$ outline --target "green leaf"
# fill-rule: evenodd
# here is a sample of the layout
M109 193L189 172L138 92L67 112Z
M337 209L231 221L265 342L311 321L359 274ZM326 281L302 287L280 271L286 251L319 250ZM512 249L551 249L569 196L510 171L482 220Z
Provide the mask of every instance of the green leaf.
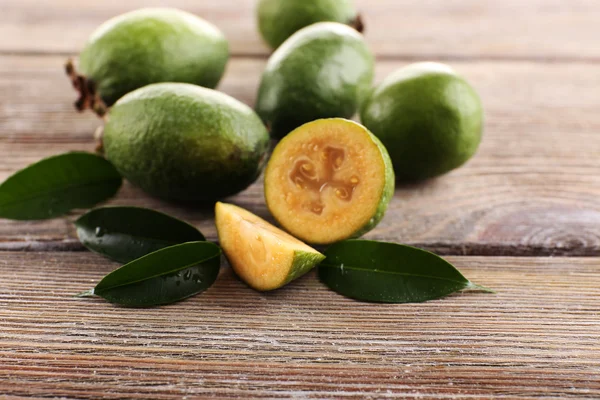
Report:
M203 291L210 287L217 278L220 268L221 248L215 244L208 242L190 242L165 248L142 257L127 264L107 275L91 290L80 295L85 296L96 295L104 298L110 302L130 307L147 307L171 303L178 301Z
M80 217L75 223L78 236L83 245L89 249L119 262L126 263L163 248L186 242L205 241L204 237L195 227L168 215L149 209L133 207L106 207L93 210Z
M327 258L320 264L318 271L320 280L336 292L355 299L375 302L398 303L421 302L439 298L460 290L469 289L489 290L474 284L467 279L451 264L433 253L413 247L392 243L363 240L348 240L331 245L324 253Z
M122 183L122 178L113 166L105 159L95 154L79 152L72 152L44 159L14 174L0 185L0 218L20 220L35 220L53 218L64 214L73 209L80 208L88 208L113 196L118 190Z

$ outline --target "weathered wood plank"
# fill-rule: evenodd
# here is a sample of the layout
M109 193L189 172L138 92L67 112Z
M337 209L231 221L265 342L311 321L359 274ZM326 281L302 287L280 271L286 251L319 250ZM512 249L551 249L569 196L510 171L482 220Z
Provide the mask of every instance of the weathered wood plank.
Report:
M212 395L248 397L341 398L390 397L459 398L505 396L511 398L600 398L600 274L600 259L449 257L470 279L498 290L498 294L466 293L422 304L392 305L358 303L326 290L313 273L276 292L259 294L239 282L226 267L214 286L203 294L173 305L152 309L127 309L110 305L100 299L76 299L72 295L88 288L116 265L90 253L39 253L5 252L0 259L0 394L38 396L50 395L72 398L175 398Z
M550 64L522 62L455 62L454 66L468 77L481 93L486 110L486 131L482 146L477 156L464 167L438 179L420 185L399 187L387 217L368 237L410 243L448 254L559 255L600 255L600 116L597 112L600 107L600 77L596 66L583 63ZM90 114L77 114L72 109L73 94L61 70L62 57L5 57L0 61L0 180L19 169L43 157L74 149L93 150L92 133L101 122ZM15 222L0 220L0 248L19 249L77 248L71 225L64 219L42 222ZM253 103L263 60L236 59L230 65L221 89L249 104ZM186 209L149 198L138 190L126 187L112 204L131 204L157 208L195 223L213 239L215 234L210 211ZM232 200L264 216L268 216L262 197L260 182ZM379 80L404 62L379 62L377 73Z
M600 35L600 5L595 0L511 0L507 1L483 0L466 0L458 1L432 0L416 2L408 0L355 0L367 23L367 37L376 53L383 57L457 58L500 58L599 59L600 47L597 39ZM193 12L213 22L222 29L230 41L233 54L264 55L268 53L256 30L254 12L255 0L237 0L233 1L151 0L108 1L100 3L87 1L77 2L62 0L47 1L41 6L39 0L3 0L0 18L0 37L7 39L0 42L0 52L77 53L89 35L103 21L123 12L146 6L173 6Z

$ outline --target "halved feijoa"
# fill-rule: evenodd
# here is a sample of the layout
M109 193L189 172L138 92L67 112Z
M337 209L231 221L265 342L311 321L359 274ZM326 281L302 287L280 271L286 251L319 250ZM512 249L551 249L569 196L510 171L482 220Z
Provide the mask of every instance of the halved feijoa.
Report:
M216 223L220 244L235 273L252 288L260 291L264 291L276 289L303 275L326 258L320 253L288 234L248 211L234 205L218 202L215 209L216 215Z
M335 118L318 120L306 124L293 131L277 145L267 166L264 183L266 203L272 214L285 229L293 235L309 243L327 244L362 235L375 227L383 217L394 191L394 172L388 152L378 139L360 124L345 119Z

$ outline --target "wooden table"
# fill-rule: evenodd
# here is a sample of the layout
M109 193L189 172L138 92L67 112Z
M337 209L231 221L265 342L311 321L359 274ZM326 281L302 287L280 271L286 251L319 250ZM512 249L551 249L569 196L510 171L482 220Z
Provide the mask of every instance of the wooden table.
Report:
M313 273L278 291L265 294L254 292L238 281L226 266L210 291L186 301L161 308L133 310L113 306L100 299L74 299L72 295L88 288L117 265L86 251L76 242L72 222L76 215L38 223L0 220L0 397L122 398L269 397L308 398L490 398L600 398L600 2L593 0L452 0L357 0L367 24L367 38L378 58L377 79L414 60L440 60L451 64L472 82L483 98L486 111L485 136L478 155L463 168L424 184L398 187L386 219L367 237L416 245L444 254L474 281L497 290L496 296L470 293L415 305L381 305L353 302L324 288ZM100 123L93 115L73 112L74 95L61 69L66 57L76 54L91 31L107 18L144 5L173 5L196 13L219 25L230 40L233 55L220 89L252 105L268 52L255 31L252 0L203 1L131 1L2 0L0 7L0 180L40 158L74 149L93 151L93 132ZM127 184L110 204L149 206L195 223L211 240L216 238L211 211L180 208L149 197ZM260 182L231 200L268 218Z

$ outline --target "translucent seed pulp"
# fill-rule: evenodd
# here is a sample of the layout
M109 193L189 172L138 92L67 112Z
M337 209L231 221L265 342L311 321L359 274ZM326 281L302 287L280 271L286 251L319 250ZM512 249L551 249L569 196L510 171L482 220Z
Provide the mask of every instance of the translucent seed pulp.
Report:
M318 145L303 144L301 149L305 150L310 149L318 153L317 159L321 164L316 166L312 159L302 156L298 157L294 162L289 177L291 181L298 189L307 191L310 195L308 200L303 204L304 208L310 210L313 214L321 215L325 207L323 200L324 191L327 187L331 187L335 196L344 201L351 201L353 193L359 182L358 176L353 176L347 181L338 178L336 172L340 170L344 165L346 156L346 152L344 149L331 146L325 146L321 151ZM285 200L289 202L289 192Z

